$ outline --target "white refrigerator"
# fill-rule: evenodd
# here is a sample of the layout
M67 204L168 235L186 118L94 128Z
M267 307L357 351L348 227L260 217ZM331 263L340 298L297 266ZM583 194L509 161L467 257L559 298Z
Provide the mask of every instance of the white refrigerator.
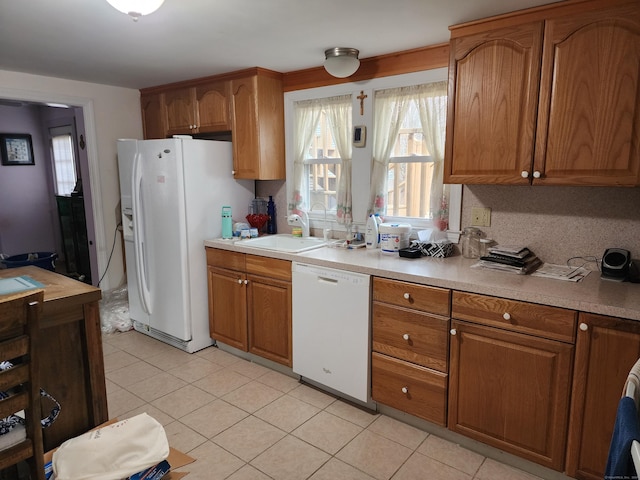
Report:
M213 341L209 336L207 271L204 240L221 237L221 206L231 206L234 217L244 219L249 204L254 195L254 181L236 181L232 174L232 146L230 142L193 139L189 137L175 137L170 139L148 140L118 140L118 157L123 233L125 248L130 317L136 330L191 353L211 345Z

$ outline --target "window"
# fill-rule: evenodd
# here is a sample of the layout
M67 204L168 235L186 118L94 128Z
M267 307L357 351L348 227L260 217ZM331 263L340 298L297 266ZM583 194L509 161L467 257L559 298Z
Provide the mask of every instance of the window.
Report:
M371 211L386 216L433 220L437 217L447 220L441 209L442 204L447 202L442 183L446 121L446 100L447 85L445 80L412 86L378 90L374 91L374 124L373 167L371 189L373 201Z
M379 116L378 109L387 90L404 89L404 93L412 93L420 86L446 81L447 68L364 81L290 92L285 93L285 120L287 167L287 197L289 201L289 213L299 207L309 213L312 228L324 228L324 206L333 230L344 230L347 223L340 215L343 195L350 195L352 200L349 218L359 231L363 231L367 216L374 209L376 197L374 185L383 185L380 203L386 221L403 221L417 228L434 227L444 190L448 203L450 239L457 241L456 231L460 230L461 186L436 184L432 189L432 178L441 174L443 165L435 160L444 156L442 151L433 152L434 135L430 128L425 132L421 126L426 119L422 118L425 102L439 101L446 106L446 92L441 96L415 95L404 102L402 114L398 118L396 131L382 135L377 130L377 119L382 126L387 122ZM341 96L350 98L349 119L342 122L348 125L347 146L331 129L331 119L308 107L332 96ZM352 125L363 125L367 128L366 143L363 148L351 148ZM387 156L381 172L376 172L376 144L382 139L387 149ZM302 125L299 107L307 105L307 126ZM438 140L443 143L445 116L437 126L442 133ZM361 115L361 91L366 95ZM302 138L301 131L305 131L308 137L300 144ZM341 149L349 152L346 156L341 154ZM304 155L304 162L296 163ZM343 126L340 135L347 131Z
M305 160L307 167L309 179L309 207L311 211L321 205L329 212L335 213L337 204L337 192L341 171L341 159L339 155L327 116L326 111L322 110L320 114L319 122L311 141Z
M351 223L351 199L346 194L350 189L344 185L350 181L351 153L350 133L351 129L351 95L343 95L295 102L293 106L294 122L293 135L295 147L294 170L291 180L294 185L294 192L290 197L289 211L294 212L316 210L330 212L338 221Z
M73 131L71 126L65 126L61 127L49 128L50 133L54 175L55 189L57 195L68 195L73 191L77 181L77 174L73 143Z

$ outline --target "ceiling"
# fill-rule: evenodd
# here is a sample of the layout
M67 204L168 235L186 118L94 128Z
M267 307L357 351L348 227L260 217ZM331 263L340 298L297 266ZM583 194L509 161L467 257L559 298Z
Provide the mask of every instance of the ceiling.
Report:
M159 10L136 21L117 11L104 0L2 0L0 4L0 69L127 87L136 89L258 66L282 72L320 66L324 59L324 50L338 46L358 48L364 58L446 42L449 38L448 26L480 18L548 3L553 0L219 0L167 0Z

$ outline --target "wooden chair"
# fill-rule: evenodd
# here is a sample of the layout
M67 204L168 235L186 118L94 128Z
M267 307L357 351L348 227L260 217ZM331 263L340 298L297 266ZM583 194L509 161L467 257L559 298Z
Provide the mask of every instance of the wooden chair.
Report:
M0 419L24 410L25 426L12 430L10 434L0 436L0 440L11 435L16 443L9 446L5 445L0 452L0 471L25 460L29 464L31 480L44 480L43 444L41 422L40 394L37 357L35 353L39 329L39 320L42 309L43 290L0 296L0 362L7 361L14 366L0 372L0 391L9 393L8 397L0 400ZM4 443L14 443L5 439ZM18 430L23 430L24 434Z

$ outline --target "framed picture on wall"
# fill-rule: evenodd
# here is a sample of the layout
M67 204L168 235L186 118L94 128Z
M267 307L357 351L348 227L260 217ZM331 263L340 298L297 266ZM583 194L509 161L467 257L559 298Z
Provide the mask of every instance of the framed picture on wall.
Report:
M2 165L34 165L34 159L31 135L27 134L0 134L0 150Z

